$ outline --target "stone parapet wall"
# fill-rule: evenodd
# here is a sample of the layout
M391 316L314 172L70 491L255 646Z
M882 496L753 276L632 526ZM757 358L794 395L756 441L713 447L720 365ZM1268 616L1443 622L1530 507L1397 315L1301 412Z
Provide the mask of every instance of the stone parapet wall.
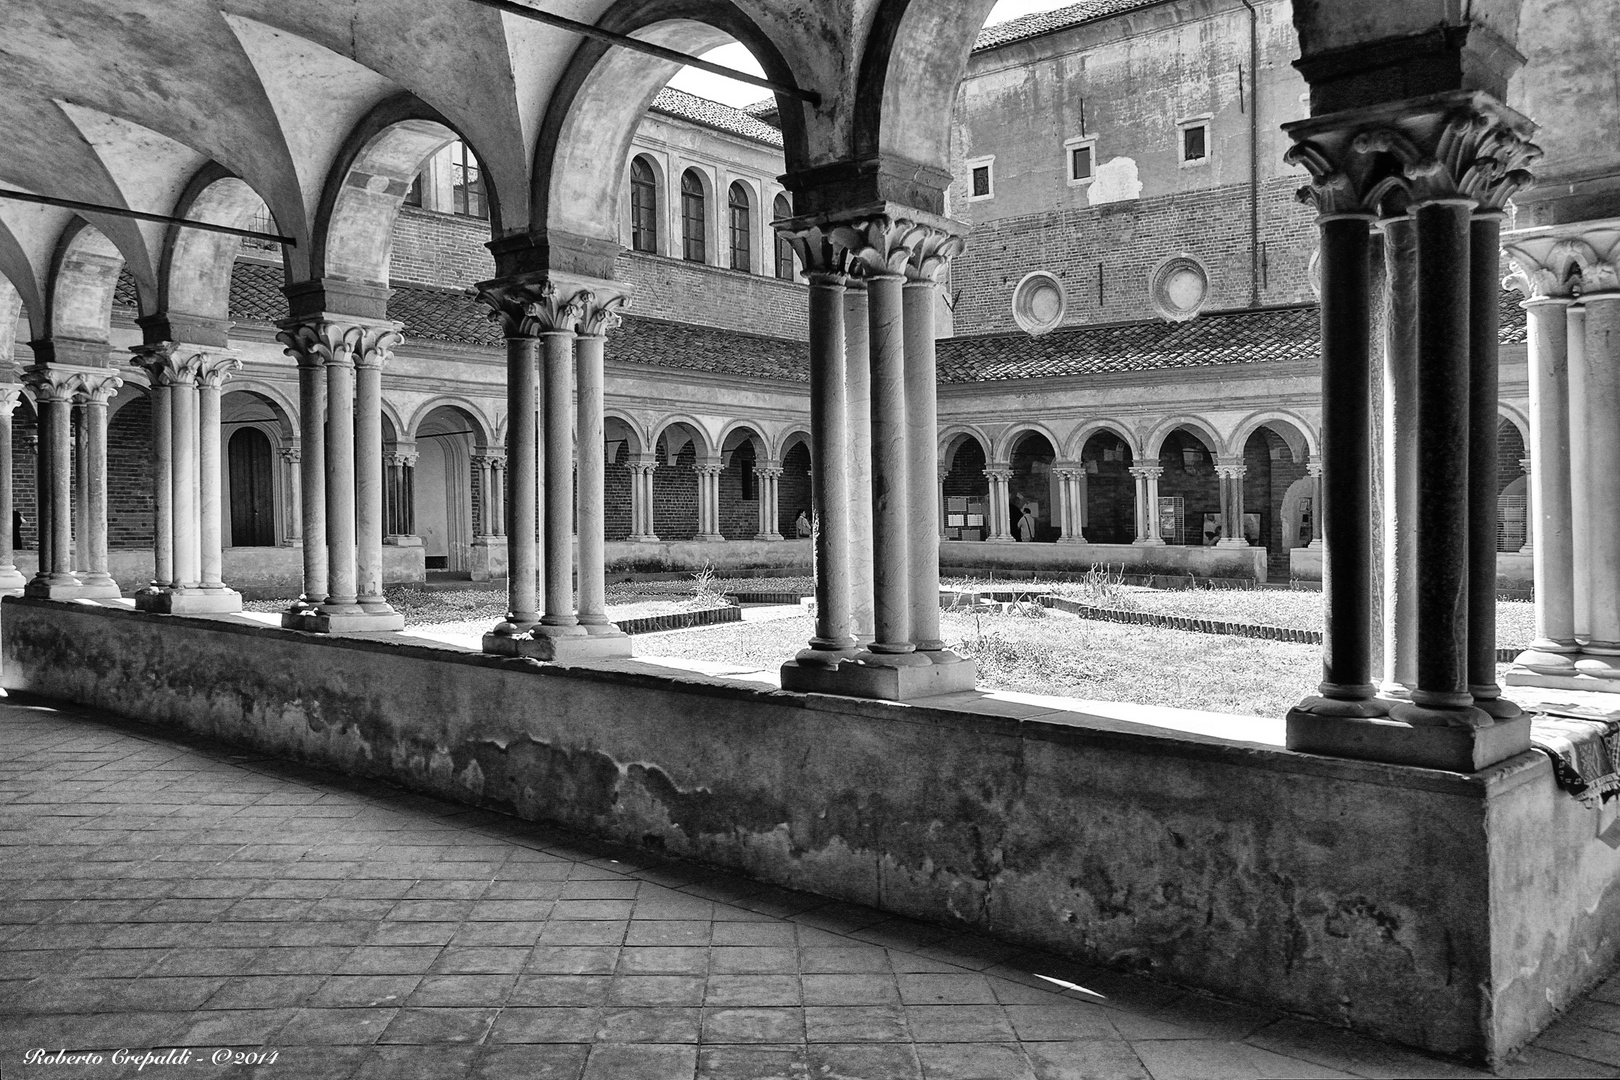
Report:
M943 541L940 545L940 572L950 574L1005 570L1082 572L1094 567L1122 573L1131 577L1172 577L1257 582L1267 581L1267 553L1265 548L1224 548L1200 546L1068 543L1022 543L975 541Z
M656 673L634 660L579 669L428 646L402 635L387 641L327 638L279 629L249 615L196 618L148 615L119 607L6 598L0 605L5 687L173 726L270 753L717 866L758 878L1286 1009L1438 1052L1499 1059L1606 974L1620 945L1614 853L1596 836L1611 815L1560 793L1547 758L1532 751L1473 776L1330 758L1281 750L1279 723L1121 706L1098 712L1060 699L899 705ZM1226 721L1251 742L1218 737ZM84 642L95 642L96 663L84 663Z

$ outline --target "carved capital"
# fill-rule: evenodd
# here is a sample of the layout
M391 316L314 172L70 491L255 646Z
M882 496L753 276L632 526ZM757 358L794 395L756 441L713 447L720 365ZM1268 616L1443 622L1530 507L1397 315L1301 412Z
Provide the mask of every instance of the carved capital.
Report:
M99 385L102 378L114 380L109 396L121 385L123 380L100 369L87 369L55 364L36 364L25 369L22 373L22 382L32 390L37 403L72 404L78 395L86 393L85 375L88 370ZM105 404L105 396L100 403Z
M753 471L757 477L768 479L772 479L779 478L783 473L783 469L779 466L764 466L756 465Z
M909 283L936 284L951 261L965 249L965 239L940 228L926 228L924 233L913 246L911 256L904 269Z
M1010 466L986 466L982 471L984 476L988 479L997 480L1004 482L1011 479L1013 472Z
M629 297L621 294L604 298L599 303L596 292L586 289L576 294L575 298L579 304L580 312L578 331L582 336L601 336L621 326L623 313L630 305Z
M1147 466L1130 466L1128 470L1131 475L1146 479L1157 479L1163 476L1164 470L1163 466L1153 465Z
M1314 478L1320 478L1323 474L1323 463L1318 460L1314 460L1307 463L1306 467L1307 475Z
M930 231L927 227L905 219L893 219L885 214L846 224L832 227L832 241L848 251L851 271L868 278L903 275L916 250Z
M1527 476L1531 475L1532 469L1532 459L1528 457L1519 458L1519 464L1522 472Z
M241 360L237 356L220 353L211 353L201 359L198 368L198 376L199 385L207 388L216 389L220 388L233 372L241 368Z
M296 464L300 462L301 458L301 454L299 446L295 445L285 445L280 448L279 453L283 460L289 464Z
M1300 190L1299 198L1325 215L1385 215L1433 201L1465 200L1486 211L1501 209L1512 195L1534 183L1527 166L1542 154L1529 139L1534 124L1485 93L1469 91L1448 93L1327 115L1284 125L1296 144L1284 157L1290 163L1306 168L1313 182Z
M214 348L186 343L170 341L136 347L132 350L131 364L146 372L151 386L156 387L195 383L200 370L210 357L220 351Z
M413 452L398 452L385 455L384 460L386 465L391 467L414 468L418 459L418 454Z
M723 473L725 467L722 463L714 462L697 462L692 467L694 472L706 476L718 476Z
M1620 219L1601 220L1545 227L1514 233L1504 238L1503 252L1514 269L1504 280L1504 286L1516 289L1530 301L1573 298L1588 293L1620 290Z
M546 333L573 332L582 317L581 293L563 293L556 281L549 279L542 281L522 281L489 285L478 291L477 298L491 308L490 320L500 325L506 338L533 338Z
M85 404L97 407L105 407L123 385L123 378L115 373L81 372L78 376L77 392Z
M1225 460L1216 463L1215 470L1218 478L1225 479L1243 479L1247 472L1247 466L1239 460Z
M782 235L794 250L805 275L814 283L842 284L851 272L849 251L834 241L830 228L817 225L797 230L782 230Z
M0 416L10 417L21 400L21 386L6 386L0 385Z

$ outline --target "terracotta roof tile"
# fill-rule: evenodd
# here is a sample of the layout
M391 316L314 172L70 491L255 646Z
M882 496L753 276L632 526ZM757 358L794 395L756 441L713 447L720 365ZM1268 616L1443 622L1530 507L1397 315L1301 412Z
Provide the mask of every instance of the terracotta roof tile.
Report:
M1089 22L1103 19L1135 9L1150 6L1163 0L1086 0L1082 2L1044 12L1037 12L982 29L976 40L974 51L989 49Z
M780 129L764 121L757 115L665 86L653 101L650 110L737 135L780 148L783 144L783 135Z

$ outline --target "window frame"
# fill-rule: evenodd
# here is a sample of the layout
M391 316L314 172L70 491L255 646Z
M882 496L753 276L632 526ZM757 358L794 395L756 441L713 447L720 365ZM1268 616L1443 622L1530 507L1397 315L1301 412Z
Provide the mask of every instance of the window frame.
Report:
M1213 156L1213 144L1211 136L1212 115L1204 114L1180 119L1177 123L1177 142L1176 151L1180 168L1207 167ZM1195 129L1203 129L1203 156L1196 158L1188 158L1186 142L1188 133Z
M752 274L752 218L753 200L751 189L744 181L736 179L727 186L727 220L729 245L728 264L731 270ZM740 254L742 265L738 265ZM742 203L737 202L740 194Z
M798 276L796 252L782 232L773 228L775 256L773 270L777 280L796 281ZM791 216L791 204L785 192L778 192L772 200L772 210L776 220ZM787 273L782 273L785 266Z
M1080 136L1066 140L1063 145L1063 167L1067 186L1074 187L1089 185L1095 178L1098 164L1096 148L1097 136ZM1087 176L1079 178L1074 176L1073 157L1075 151L1083 148L1089 151L1090 172Z
M658 169L646 154L636 154L632 159L630 169L630 214L631 250L639 253L654 254L659 253L659 196ZM638 193L650 198L650 205L639 206ZM646 171L646 179L639 179L636 171L638 166ZM642 246L641 239L647 237L647 246Z
M971 202L991 200L995 197L995 184L994 165L995 157L991 155L967 160L964 164L966 169L966 201ZM982 194L974 194L974 173L981 168L986 169L986 192Z
M483 180L481 162L463 139L456 139L451 144L451 178L452 212L458 216L464 216L480 220L489 220L489 202ZM477 212L473 210L476 198Z
M695 167L688 167L682 171L680 184L681 188L682 260L703 264L707 264L707 188L702 173ZM688 188L688 179L693 180L693 190ZM692 207L695 201L697 213L693 216ZM694 222L696 227L694 236Z

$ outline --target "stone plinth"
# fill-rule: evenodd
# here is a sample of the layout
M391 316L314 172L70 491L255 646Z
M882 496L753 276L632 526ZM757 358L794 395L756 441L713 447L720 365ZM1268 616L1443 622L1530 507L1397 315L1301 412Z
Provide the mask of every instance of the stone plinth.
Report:
M147 612L165 614L214 614L238 612L242 610L242 597L237 591L228 589L192 589L184 590L162 589L147 589L136 592L135 598L136 609Z
M1425 726L1384 718L1364 718L1321 716L1294 709L1287 714L1287 746L1295 751L1465 773L1473 773L1528 751L1530 746L1530 717L1525 715L1479 728L1455 726Z
M404 629L404 615L397 612L329 612L312 610L295 612L284 612L281 617L281 626L286 629L323 634L382 632L396 632Z
M834 666L786 662L780 669L781 686L786 690L902 702L973 690L976 684L976 664L972 661L958 658L954 663L929 663L911 666L892 666L864 663L858 660L846 660Z
M524 635L484 634L482 641L483 652L491 654L567 664L626 658L632 655L631 636L620 633L571 636L551 636L538 632Z

